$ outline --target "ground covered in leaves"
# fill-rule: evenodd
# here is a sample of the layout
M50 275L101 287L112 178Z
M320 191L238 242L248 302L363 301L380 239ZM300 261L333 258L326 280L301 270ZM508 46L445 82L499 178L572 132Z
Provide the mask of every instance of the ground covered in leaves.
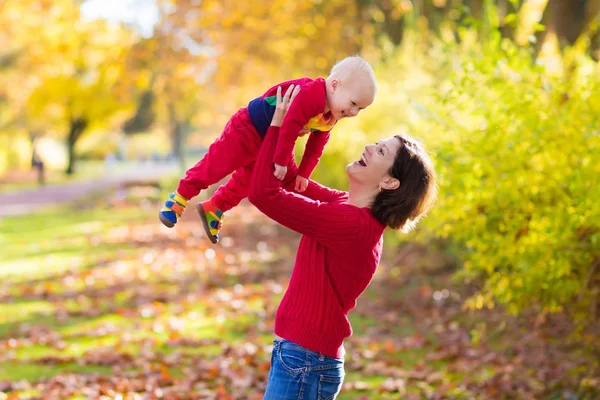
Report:
M160 202L146 200L144 193L118 193L75 204L68 214L64 209L0 221L0 382L0 399L261 399L268 373L275 312L289 280L299 236L267 219L246 202L228 214L222 243L215 247L205 239L198 218L189 210L175 230L162 227L155 218ZM346 341L346 380L339 399L600 399L598 360L578 347L564 344L569 326L558 318L510 318L498 311L469 314L460 307L469 289L452 280L447 257L415 245L387 248L384 259L374 281L351 314L354 335Z

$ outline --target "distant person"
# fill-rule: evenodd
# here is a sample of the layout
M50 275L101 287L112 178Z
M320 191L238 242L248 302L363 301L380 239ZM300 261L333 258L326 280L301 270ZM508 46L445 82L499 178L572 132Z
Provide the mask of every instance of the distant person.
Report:
M105 157L104 163L105 165L105 169L106 173L111 174L115 172L115 167L117 163L117 155L113 152L109 152Z
M171 194L159 213L160 220L166 227L174 227L191 198L233 172L228 182L217 190L211 199L197 204L196 208L201 217L206 234L212 243L217 243L224 213L238 204L248 193L248 187L257 154L275 111L275 98L277 86L286 89L292 85L300 86L301 90L281 128L281 134L272 160L275 164L274 174L280 181L285 177L289 163L293 161L292 151L298 137L310 134L296 178L295 189L301 193L306 189L309 179L321 156L330 136L330 131L340 119L355 116L373 102L377 91L377 85L374 73L368 62L356 55L344 59L335 65L327 78L304 78L287 81L272 87L263 95L255 99L235 113L226 125L221 135L209 148L207 153L196 165L189 169L180 181L176 191Z
M37 171L38 179L38 183L41 187L45 185L45 168L43 160L40 156L38 150L38 138L34 138L32 145L32 157L31 162L32 168Z
M357 160L345 167L349 182L349 192L334 190L311 181L302 195L292 192L273 176L273 160L283 129L285 112L294 107L292 90L288 89L283 99L278 88L276 110L258 155L249 188L249 201L271 219L303 235L300 241L289 285L278 308L275 323L275 333L278 337L274 342L265 400L284 399L334 399L341 389L344 378L344 340L353 333L347 314L356 306L357 299L370 283L379 263L383 248L383 234L386 227L408 231L430 209L435 199L437 190L435 173L430 158L419 142L405 135L388 137L373 144L367 144ZM291 165L292 177L296 172L296 165ZM293 181L290 176L288 187L293 190Z

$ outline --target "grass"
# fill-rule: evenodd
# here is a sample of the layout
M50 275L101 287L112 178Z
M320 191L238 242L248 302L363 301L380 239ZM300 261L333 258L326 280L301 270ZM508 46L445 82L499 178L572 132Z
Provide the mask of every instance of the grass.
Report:
M0 376L5 380L14 380L12 381L25 380L31 382L35 382L43 379L47 379L59 374L68 373L111 375L111 368L104 366L83 366L76 363L66 363L62 365L40 365L29 363L12 362L8 363L0 364Z
M43 213L0 219L0 247L4 249L0 255L0 279L12 278L16 282L46 277L82 267L91 262L93 267L97 264L97 260L106 258L118 251L126 253L132 250L128 244L100 240L100 236L115 232L124 225L147 218L147 212L140 209L107 210L99 209L65 213L62 208L54 208Z
M92 350L104 348L137 357L142 350L140 342L150 340L154 351L165 356L175 353L212 358L218 357L222 352L222 343L233 345L244 341L247 333L259 321L255 313L263 309L265 302L260 296L249 297L244 303L245 312L240 315L220 314L212 303L190 302L183 310L178 301L141 301L135 285L116 288L112 282L106 280L120 262L127 271L124 275L141 285L147 285L151 295L166 293L176 298L179 287L177 281L183 274L195 272L193 266L182 267L174 278L169 271L151 270L151 263L145 263L144 256L153 252L153 243L138 245L131 238L149 219L147 211L133 207L103 209L100 199L100 207L86 210L73 207L68 214L58 207L41 213L0 220L0 244L7 250L0 254L0 277L5 281L0 290L9 300L0 304L0 341L14 338L18 344L11 351L10 360L3 361L0 376L3 380L16 381L24 379L32 383L60 374L70 372L81 374L110 374L113 368L101 365L81 365L71 362L58 365L45 365L42 360L51 357L76 358L83 357ZM62 344L58 348L55 343L44 343L22 331L31 325L56 333ZM194 340L219 339L217 344L203 346L173 346L168 342L175 334L179 337ZM174 318L186 319L185 327L176 332L166 328ZM89 292L94 289L107 290L105 294L95 297ZM134 275L141 258L144 276ZM256 293L264 290L260 284L248 286ZM100 331L103 327L111 327L105 335ZM232 276L226 276L226 280L233 287ZM96 311L97 316L85 315L91 311ZM60 316L64 310L68 316ZM151 310L147 316L144 310Z
M180 366L168 369L174 377L184 376L183 369L200 360L215 360L223 357L223 347L240 348L250 341L268 346L272 338L272 319L283 292L269 294L269 287L262 282L238 284L244 273L218 273L218 263L202 264L184 258L173 272L171 262L161 258L170 247L163 247L166 237L149 219L148 211L131 205L120 208L106 208L104 198L95 199L95 207L80 208L76 205L66 214L62 208L51 208L41 213L0 220L0 245L6 249L0 256L0 276L5 282L0 288L11 299L0 304L0 340L14 338L16 345L0 370L3 380L37 382L65 373L111 375L115 365L82 364L70 360L84 360L97 350L143 358L147 343L154 354L164 357L180 357ZM348 371L347 382L361 381L366 389L345 391L340 398L355 398L364 394L365 390L384 400L388 394L376 392L387 379L386 375ZM389 362L408 369L418 364L429 350L413 347L389 356ZM350 315L356 337L368 337L379 324L378 319L361 311ZM414 335L415 327L408 318L390 330L398 338ZM154 237L147 243L132 241L136 231L153 230ZM259 260L246 260L250 269L264 270ZM45 329L41 339L27 331L33 326ZM205 283L203 276L218 280L213 287L201 289ZM179 253L176 246L171 257L192 257L193 252ZM258 364L268 362L269 354L258 352ZM170 230L167 234L186 240L186 233ZM56 341L44 342L44 335L56 335ZM368 291L365 298L376 298L376 293ZM205 254L201 249L194 249L197 254Z
M214 391L223 386L233 391L237 383L220 366L227 365L238 376L253 376L251 386L237 391L238 398L260 393L268 371L275 313L289 276L294 249L287 247L297 239L278 230L268 235L257 233L267 220L254 221L251 207L232 214L227 218L232 227L246 224L235 236L235 248L213 247L203 240L193 213L186 213L178 228L169 230L154 222L155 208L140 206L139 199L131 198L121 206L111 206L105 195L73 204L65 214L64 208L53 207L41 213L0 219L0 245L4 250L0 255L0 347L6 350L0 359L0 381L41 383L54 376L71 373L93 381L97 375L121 376L125 371L136 379L144 380L158 369L172 383L193 379L204 382ZM365 292L349 317L355 333L345 343L347 350L346 385L339 399L390 399L410 394L422 398L441 391L455 399L480 398L466 388L465 381L475 384L490 380L496 371L494 366L483 363L464 366L452 358L430 358L446 346L430 326L422 324L428 317L408 314L398 306L408 303L418 306L424 286L447 288L447 281L421 275L386 289L386 276L381 276ZM460 312L453 321L461 326L474 326L474 317ZM389 368L405 382L403 388L394 390ZM495 349L506 348L507 339L495 335L491 344ZM20 388L19 396L28 397L26 389ZM430 313L431 309L423 307L417 312ZM227 261L226 255L234 255L233 261Z

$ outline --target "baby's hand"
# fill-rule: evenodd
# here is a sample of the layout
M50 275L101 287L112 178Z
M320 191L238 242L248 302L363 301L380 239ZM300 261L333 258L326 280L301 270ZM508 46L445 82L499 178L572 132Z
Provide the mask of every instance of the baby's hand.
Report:
M287 166L282 166L275 163L275 168L274 175L277 179L282 180L283 180L287 172Z
M308 185L308 179L299 175L296 177L295 190L296 192L301 193L305 191Z
M312 131L308 128L304 128L299 132L299 136L302 137L311 132Z

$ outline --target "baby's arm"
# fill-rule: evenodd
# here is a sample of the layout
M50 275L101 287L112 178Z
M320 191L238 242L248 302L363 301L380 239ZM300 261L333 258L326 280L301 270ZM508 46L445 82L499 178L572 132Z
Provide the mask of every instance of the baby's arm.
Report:
M312 133L308 139L302 159L298 171L298 175L304 178L309 179L320 159L323 153L325 145L328 143L330 136L330 131L321 132L320 130Z
M294 149L295 144L299 134L311 118L323 112L326 105L321 86L315 84L303 86L292 104L291 104L282 124L273 159L275 166L275 171L274 175L281 179L287 171L287 166Z

